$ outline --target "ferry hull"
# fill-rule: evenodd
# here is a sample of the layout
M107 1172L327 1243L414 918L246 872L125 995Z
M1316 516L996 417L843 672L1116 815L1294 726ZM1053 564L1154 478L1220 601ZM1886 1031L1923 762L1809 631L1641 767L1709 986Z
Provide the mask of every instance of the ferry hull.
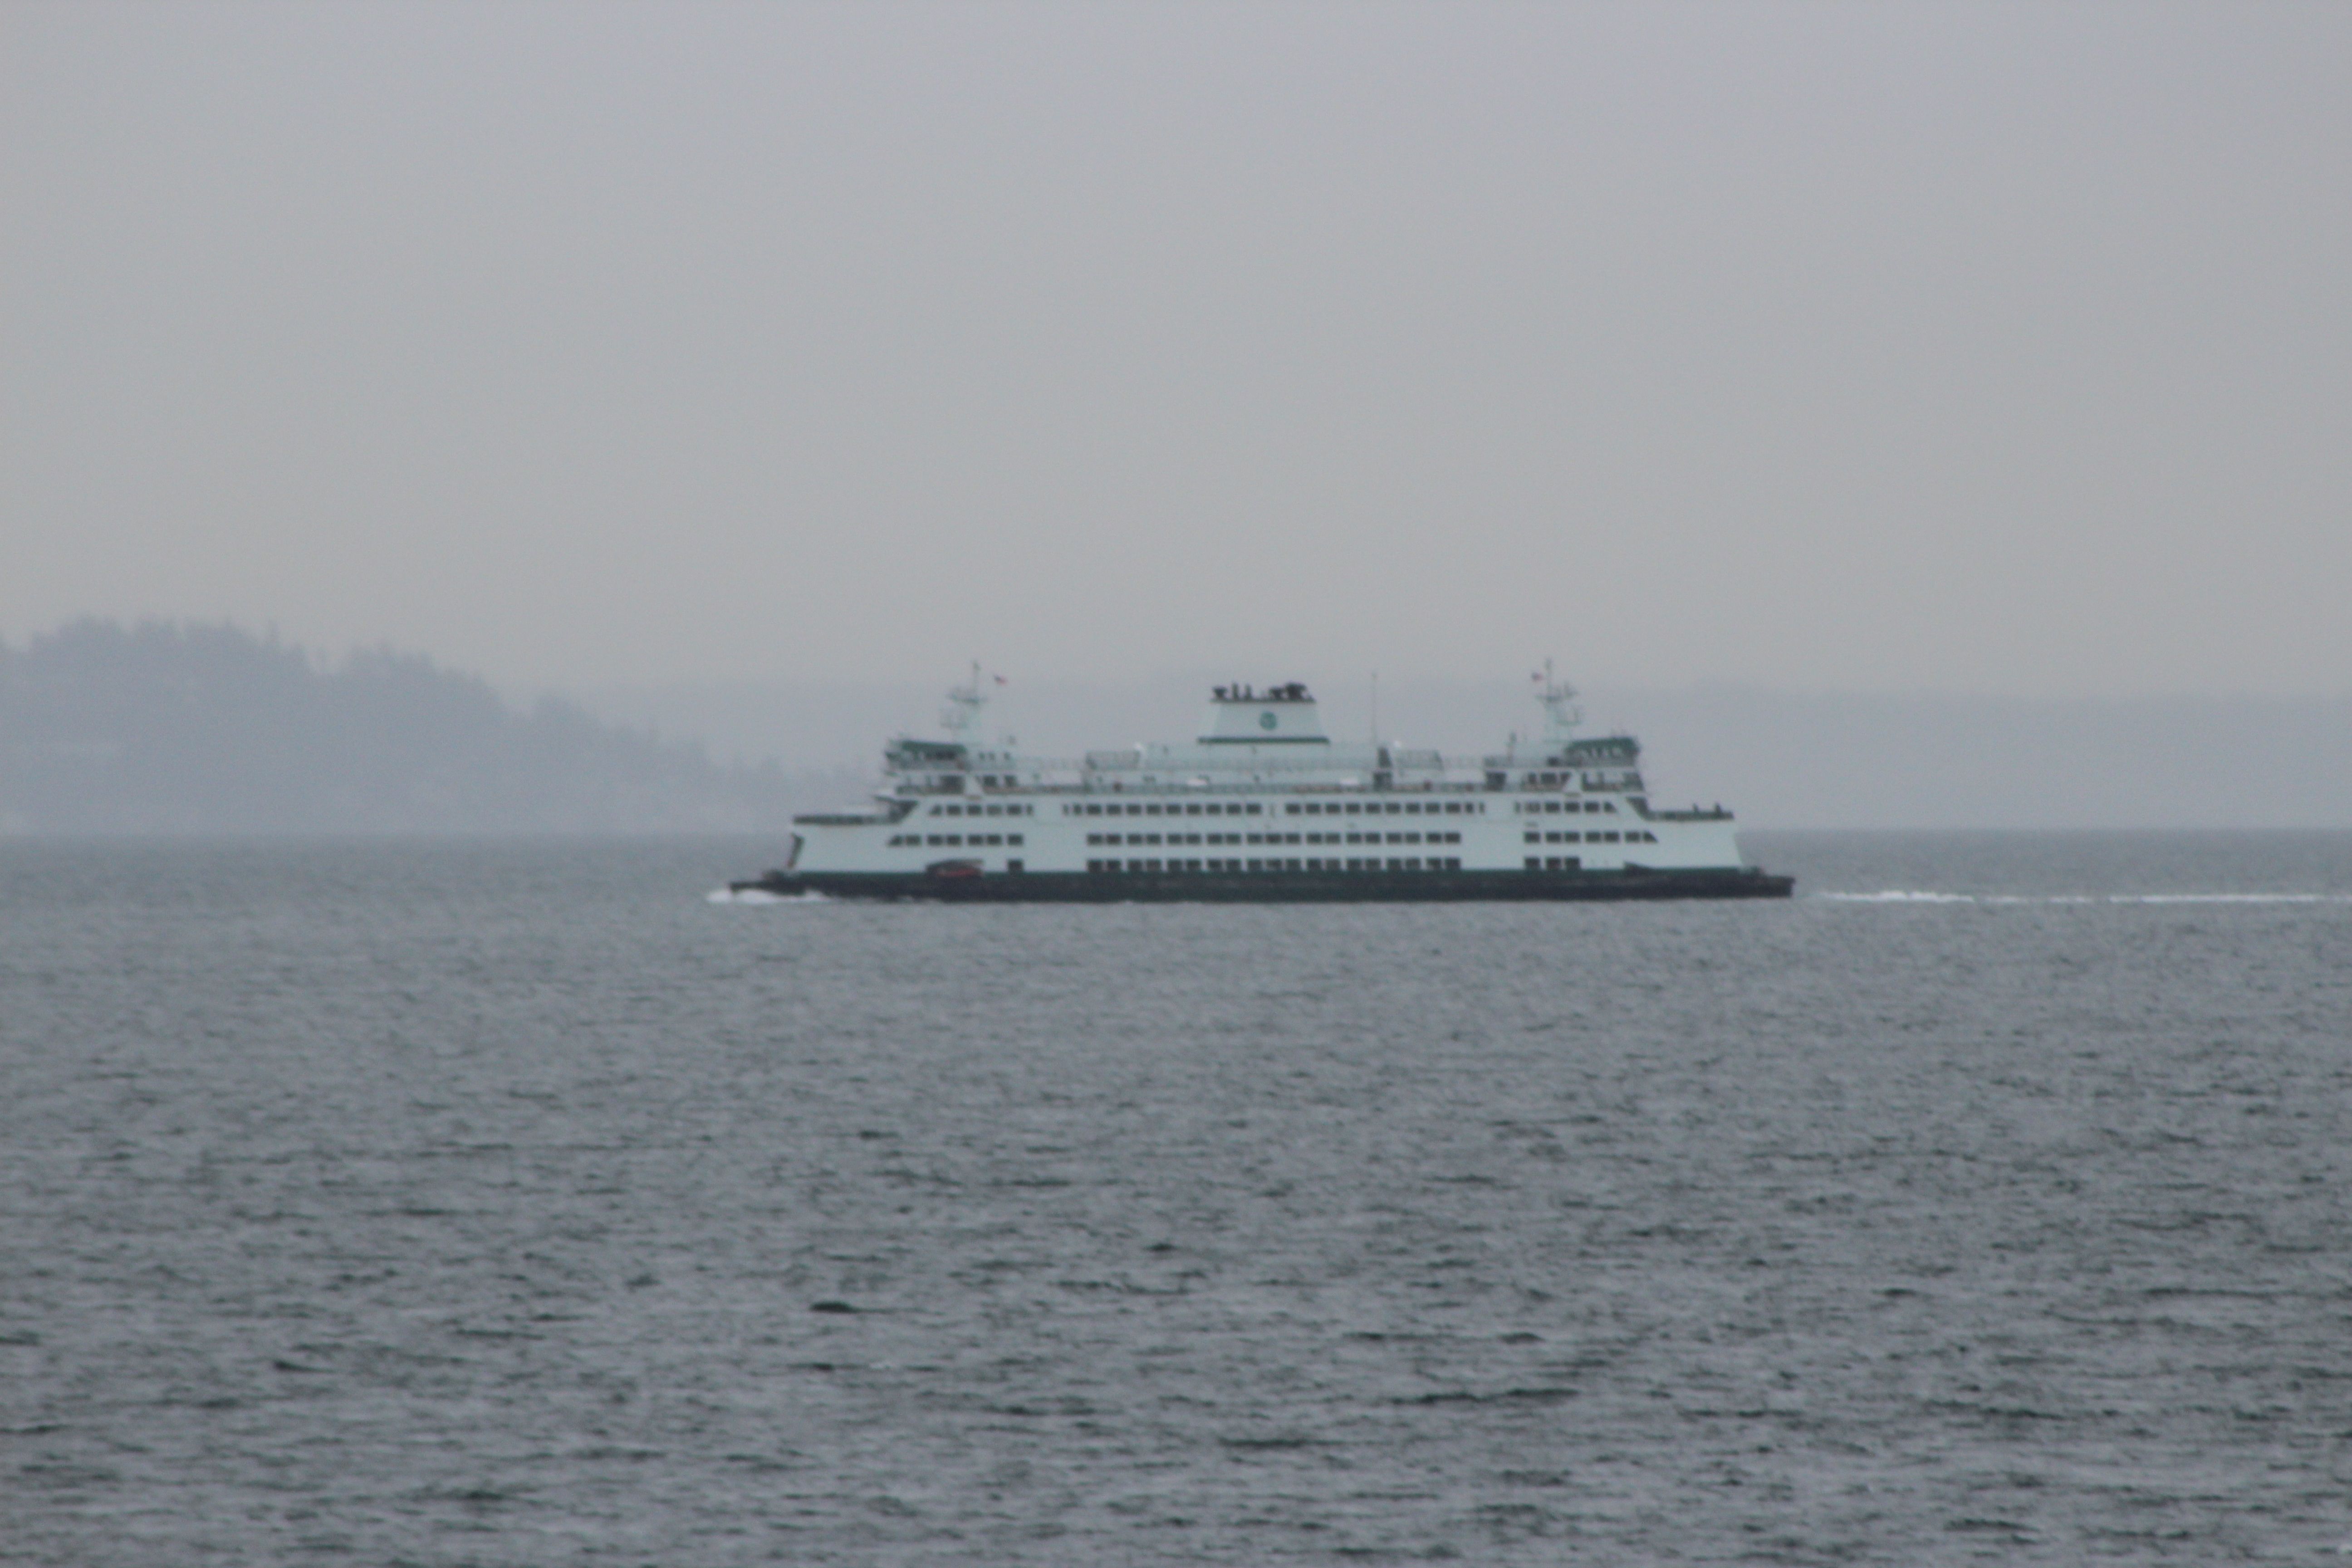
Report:
M791 897L814 893L831 897L957 902L1410 902L1499 900L1643 900L1711 899L1788 899L1794 879L1746 868L1671 870L1629 868L1622 870L1560 871L1496 869L1389 871L1126 872L1038 872L941 876L920 873L770 871L757 879L734 883L733 889Z

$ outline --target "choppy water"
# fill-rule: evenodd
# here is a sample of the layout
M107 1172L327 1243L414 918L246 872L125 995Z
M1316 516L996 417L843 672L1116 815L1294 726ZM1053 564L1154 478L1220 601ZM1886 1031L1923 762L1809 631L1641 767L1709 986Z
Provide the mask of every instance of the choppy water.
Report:
M1757 836L1750 850L1803 880L1790 905L999 908L711 903L710 887L773 858L765 844L0 845L0 1561L67 1563L1312 1563L2336 1561L2352 1529L2352 836Z

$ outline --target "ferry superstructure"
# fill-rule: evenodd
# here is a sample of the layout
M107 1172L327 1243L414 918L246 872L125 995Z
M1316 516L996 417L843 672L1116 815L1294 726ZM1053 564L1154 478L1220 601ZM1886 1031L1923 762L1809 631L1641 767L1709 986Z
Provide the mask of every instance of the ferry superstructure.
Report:
M1303 683L1214 688L1205 730L1192 744L1144 745L1052 760L975 742L985 692L976 665L970 681L950 691L942 741L898 737L884 751L884 786L864 810L797 816L787 864L735 888L772 893L995 901L1287 901L1789 897L1793 881L1743 863L1728 810L1654 808L1640 773L1640 746L1631 735L1580 737L1574 689L1544 672L1537 694L1547 716L1541 742L1467 763L1386 742L1339 743L1323 731L1317 701Z

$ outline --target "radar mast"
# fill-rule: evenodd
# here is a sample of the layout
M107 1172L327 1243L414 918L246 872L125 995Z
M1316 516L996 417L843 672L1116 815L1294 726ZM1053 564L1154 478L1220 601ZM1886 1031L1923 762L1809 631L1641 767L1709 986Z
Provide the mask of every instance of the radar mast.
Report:
M1531 679L1537 683L1536 697L1547 713L1545 738L1548 743L1563 744L1572 739L1574 731L1583 721L1583 712L1574 702L1579 693L1571 684L1557 679L1552 659L1547 658L1541 672L1532 675Z
M976 659L970 665L970 676L966 683L950 689L945 697L946 706L940 710L940 722L950 736L958 741L966 741L978 725L982 710L987 700L981 685L982 666Z

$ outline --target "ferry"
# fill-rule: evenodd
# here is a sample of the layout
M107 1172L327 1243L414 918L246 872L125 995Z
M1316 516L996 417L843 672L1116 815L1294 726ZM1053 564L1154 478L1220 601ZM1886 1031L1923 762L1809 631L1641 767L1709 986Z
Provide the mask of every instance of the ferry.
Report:
M777 895L1016 902L1260 902L1789 898L1794 882L1742 861L1731 813L1719 805L1664 810L1651 803L1632 735L1580 736L1575 690L1546 665L1534 692L1546 715L1540 741L1468 762L1386 742L1340 743L1324 732L1316 700L1303 682L1214 687L1203 731L1192 744L1150 744L1053 760L978 740L985 693L979 668L948 694L943 739L897 738L884 750L884 785L863 810L796 816L786 864L732 889Z

